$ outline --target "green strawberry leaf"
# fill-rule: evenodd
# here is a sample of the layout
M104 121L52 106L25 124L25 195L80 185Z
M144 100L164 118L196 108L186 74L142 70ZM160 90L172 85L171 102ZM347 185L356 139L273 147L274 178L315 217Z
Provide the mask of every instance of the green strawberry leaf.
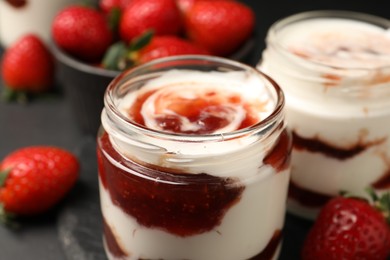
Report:
M4 87L3 91L2 92L1 99L6 102L16 102L24 104L28 103L28 102L30 98L27 92L23 91L17 91L12 89L8 87Z
M379 208L383 213L389 225L390 225L390 193L388 192L386 192L380 197L378 202Z
M110 27L112 31L116 33L118 30L120 20L122 13L121 9L119 7L115 7L111 9L108 15L108 21L109 27Z
M139 50L149 44L154 35L154 30L147 30L147 31L138 37L131 41L129 48L129 52L134 52Z
M5 182L5 180L6 180L8 176L11 171L11 169L5 169L7 170L0 171L0 187L4 186Z
M375 202L379 200L379 198L377 194L373 188L372 187L368 187L367 189L366 187L366 191L374 203Z
M7 212L4 208L4 206L1 202L0 205L0 223L1 223L11 228L18 228L19 226L19 222L18 224L15 220L15 214L14 214Z
M99 9L99 5L97 1L91 0L81 0L78 2L78 6L79 5L95 9Z
M123 70L126 66L127 46L122 42L117 42L110 46L105 55L103 58L102 64L105 69L114 70Z

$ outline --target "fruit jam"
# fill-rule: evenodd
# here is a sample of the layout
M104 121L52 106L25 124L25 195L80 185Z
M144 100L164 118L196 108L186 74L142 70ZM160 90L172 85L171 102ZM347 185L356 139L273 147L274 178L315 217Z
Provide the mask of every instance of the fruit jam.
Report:
M325 203L343 191L359 196L366 196L365 190L370 186L380 193L390 191L390 124L383 124L390 120L390 44L389 31L390 23L388 19L357 12L331 11L309 11L284 18L272 25L267 34L267 45L258 64L257 68L274 78L282 88L286 97L286 120L293 135L293 147L291 165L291 182L288 195L287 208L290 213L314 220Z
M125 212L135 218L139 224L146 227L162 229L178 236L185 237L210 231L220 224L227 210L239 200L245 186L237 180L214 177L205 173L194 175L186 173L171 172L167 169L160 169L152 165L144 166L125 159L114 150L106 133L100 137L99 142L98 158L99 176L104 188L109 190L111 200ZM274 163L274 166L279 168L280 172L288 166L289 158L285 156L288 151L291 142L288 134L285 130L274 149L267 156L265 161ZM270 259L274 256L281 237L280 230L275 230L275 234L265 249L252 259ZM110 228L105 224L106 241L112 254L118 257L128 256L120 248ZM126 171L111 162L112 160L126 167ZM131 170L143 175L131 174Z
M209 84L193 84L199 75L206 78L210 75L204 71L200 74L185 70L171 78L170 71L162 73L161 77L151 79L133 92L128 91L126 95L114 96L114 87L131 85L125 76L108 89L109 98L115 97L116 111L112 111L108 100L102 114L102 128L99 134L97 151L101 202L104 224L104 237L107 256L111 259L234 259L247 260L276 259L280 248L284 219L292 141L290 133L285 130L281 109L284 102L272 98L283 98L277 88L274 97L271 82L255 81L259 89L267 87L272 88L267 98L250 98L237 89L243 84L233 84L235 88L223 87L226 83L221 79L231 77L232 73L220 72L213 74ZM234 74L232 81L239 79L239 83L249 77L266 77L256 71L254 75ZM182 85L170 81L178 79L183 72L187 79ZM118 93L124 93L122 88Z

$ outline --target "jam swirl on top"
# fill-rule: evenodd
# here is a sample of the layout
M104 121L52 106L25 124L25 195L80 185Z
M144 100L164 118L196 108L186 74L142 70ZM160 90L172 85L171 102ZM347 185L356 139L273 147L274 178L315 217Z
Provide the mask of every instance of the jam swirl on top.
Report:
M238 91L234 91L230 89L218 89L218 86L192 83L187 83L187 85L176 85L174 84L147 91L138 95L131 106L127 111L128 117L138 124L148 128L166 132L186 134L209 134L230 132L248 127L257 123L261 120L259 114L265 111L267 104L257 100L247 100Z

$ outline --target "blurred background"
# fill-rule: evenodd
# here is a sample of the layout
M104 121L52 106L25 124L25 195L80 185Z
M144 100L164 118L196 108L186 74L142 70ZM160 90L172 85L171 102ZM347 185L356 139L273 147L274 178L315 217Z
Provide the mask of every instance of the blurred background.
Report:
M387 7L389 2L388 0L356 0L354 1L346 0L272 0L268 1L252 0L240 0L243 2L252 7L256 13L256 45L252 55L249 58L248 62L255 65L261 56L261 53L265 46L265 39L268 28L275 22L280 19L293 14L306 11L317 10L345 10L362 12L379 16L390 19L390 8Z
M79 133L75 126L69 123L73 119L63 99L57 99L51 102L42 101L33 103L28 106L0 103L0 158L10 151L18 147L35 144L52 144L63 147L76 152L82 159L84 171L91 174L83 176L76 190L68 200L64 202L65 207L56 209L40 219L34 219L24 223L24 227L17 232L12 231L0 225L0 260L49 259L61 260L72 259L101 259L106 260L101 243L101 231L99 227L99 206L97 196L95 150L94 139L87 139ZM265 39L269 27L278 20L296 13L313 10L345 10L362 12L379 16L390 19L389 0L357 0L353 1L337 0L271 0L267 1L255 0L239 0L252 8L256 14L256 22L254 47L244 62L253 65L257 64L265 47ZM280 259L290 260L299 259L299 248L310 223L287 215L286 238ZM78 215L86 214L85 222L81 223L82 228L77 228ZM12 27L12 21L6 21L6 25ZM0 47L0 58L4 49ZM0 91L2 87L0 83Z

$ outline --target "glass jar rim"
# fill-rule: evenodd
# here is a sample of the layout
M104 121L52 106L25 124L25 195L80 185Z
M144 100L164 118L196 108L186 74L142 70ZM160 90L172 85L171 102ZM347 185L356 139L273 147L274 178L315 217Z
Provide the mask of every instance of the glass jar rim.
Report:
M251 66L240 62L225 58L208 55L180 55L178 56L173 56L157 59L142 65L139 65L125 71L113 79L107 88L104 98L105 109L110 118L122 126L127 127L131 127L132 130L163 139L175 141L196 142L215 142L233 139L261 132L267 129L280 118L284 108L285 103L285 99L283 91L275 81L267 75ZM254 73L267 82L268 88L272 87L276 98L275 106L273 110L268 116L257 123L248 127L238 130L224 133L206 134L201 134L193 135L178 133L173 133L151 129L137 124L133 122L121 112L119 110L114 103L114 90L123 83L122 81L130 75L157 65L170 62L183 62L186 61L194 61L203 62L206 64L218 63L227 65L253 72Z
M272 24L268 31L267 37L267 41L272 43L279 51L283 53L287 53L293 55L297 60L304 61L310 64L320 67L327 68L331 68L337 70L360 71L375 71L379 69L390 69L390 61L388 65L375 67L371 68L361 67L352 67L332 65L327 64L316 61L310 60L305 59L288 51L279 41L274 41L277 37L278 32L284 28L289 25L300 21L313 19L324 18L337 18L349 20L354 20L363 22L385 28L390 31L390 20L383 17L361 12L345 10L330 10L318 10L302 12L298 13L282 18L278 20Z

